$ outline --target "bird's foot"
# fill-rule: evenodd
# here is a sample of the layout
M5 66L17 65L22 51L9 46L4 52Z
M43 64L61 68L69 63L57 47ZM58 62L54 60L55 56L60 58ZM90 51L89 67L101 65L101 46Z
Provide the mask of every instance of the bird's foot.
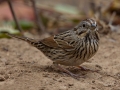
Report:
M71 72L68 70L62 67L57 64L56 65L60 70L66 74L67 74L75 79L79 80L79 78L83 78L83 76L80 76Z

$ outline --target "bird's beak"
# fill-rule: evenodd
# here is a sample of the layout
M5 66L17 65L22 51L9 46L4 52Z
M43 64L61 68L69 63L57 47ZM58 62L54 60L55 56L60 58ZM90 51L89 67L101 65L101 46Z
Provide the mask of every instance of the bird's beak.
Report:
M93 25L90 27L95 28L97 27L96 24L91 24Z
M92 24L91 26L91 30L96 30L97 29L97 25L96 24Z

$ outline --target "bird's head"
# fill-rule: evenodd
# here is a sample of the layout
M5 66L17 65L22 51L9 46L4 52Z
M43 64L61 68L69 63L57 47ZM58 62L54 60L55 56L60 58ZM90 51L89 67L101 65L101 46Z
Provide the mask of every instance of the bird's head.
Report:
M82 21L73 29L75 30L77 35L85 34L89 32L93 32L97 30L97 24L95 20L91 19L87 19Z

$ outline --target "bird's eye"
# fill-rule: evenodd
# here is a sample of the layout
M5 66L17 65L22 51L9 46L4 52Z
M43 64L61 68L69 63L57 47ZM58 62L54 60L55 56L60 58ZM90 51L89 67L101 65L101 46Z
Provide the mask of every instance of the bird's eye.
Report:
M86 24L83 24L83 27L86 27Z

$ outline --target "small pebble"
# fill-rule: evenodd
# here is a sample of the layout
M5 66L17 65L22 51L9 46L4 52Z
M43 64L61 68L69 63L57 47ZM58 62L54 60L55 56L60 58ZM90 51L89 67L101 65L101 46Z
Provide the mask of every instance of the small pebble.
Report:
M0 82L5 81L5 78L1 77L0 78Z
M2 50L7 52L8 51L9 51L7 47L3 47Z
M62 80L57 81L60 82L62 82Z
M92 81L92 83L95 83L95 81Z
M75 84L68 84L68 86L73 86Z
M95 87L92 87L92 89L95 89Z
M98 68L101 69L103 68L99 65L94 65Z
M58 81L54 78L53 79L54 81Z
M9 71L8 74L12 74L13 72L14 71Z
M66 90L68 88L65 86L60 86L59 89L62 90Z
M0 74L3 75L5 74L5 71L0 71Z
M119 79L120 77L120 73L117 73L116 75Z
M7 74L3 77L6 79L10 78L9 77Z

